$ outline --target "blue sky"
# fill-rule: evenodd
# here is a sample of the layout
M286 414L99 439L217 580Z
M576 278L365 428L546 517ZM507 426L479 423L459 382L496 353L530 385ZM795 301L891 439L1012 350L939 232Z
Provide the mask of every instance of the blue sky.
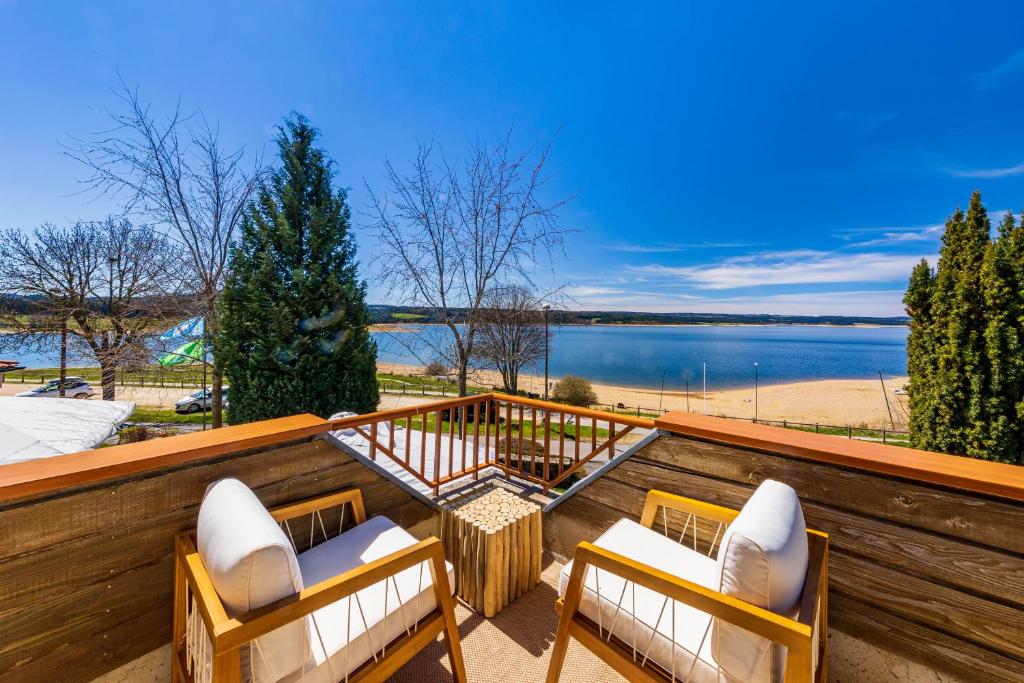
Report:
M60 143L104 128L103 108L113 104L117 69L162 111L181 101L219 123L226 143L270 154L274 126L293 108L318 124L357 214L366 203L363 181L380 188L382 161L409 159L418 140L431 140L455 157L470 135L497 136L513 121L522 144L541 143L555 135L553 197L577 193L562 222L577 229L545 280L566 285L574 308L826 314L899 315L906 276L915 260L938 253L939 224L977 188L991 211L1024 208L1024 3L790 3L782 10L773 3L425 3L417 2L229 3L46 3L0 0L0 227L23 227L95 218L117 209L110 202L76 194L82 170L61 155ZM359 234L362 260L373 254L373 237ZM371 303L385 298L371 281Z

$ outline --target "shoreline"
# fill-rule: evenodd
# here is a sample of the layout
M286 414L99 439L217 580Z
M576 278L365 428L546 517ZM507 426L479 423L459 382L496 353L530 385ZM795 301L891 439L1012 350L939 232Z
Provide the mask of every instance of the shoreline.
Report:
M757 418L763 420L799 422L824 425L881 427L903 429L907 423L908 409L905 399L894 394L893 390L904 386L909 379L904 376L885 378L885 395L878 379L825 379L767 384L759 383L757 390ZM687 410L697 413L704 412L704 397L699 385L690 391L653 389L591 382L600 404L652 410ZM753 420L755 410L754 389L752 385L722 389L710 389L707 393L707 414ZM470 385L487 388L502 385L497 371L478 370L470 373ZM378 372L405 375L422 375L422 366L396 363L378 363ZM520 389L543 395L543 377L532 373L525 373L520 376ZM548 381L555 382L561 377L551 376Z
M608 327L613 328L620 327L624 328L641 327L800 327L850 329L867 329L904 328L909 327L907 323L882 324L876 323L855 323L845 324L825 323L769 322L760 323L752 322L695 322L661 323L650 322L634 323L585 323L574 322L570 323L551 323L551 328L566 327ZM371 323L370 332L386 332L393 331L404 332L406 327L444 327L445 323L408 321L401 322Z

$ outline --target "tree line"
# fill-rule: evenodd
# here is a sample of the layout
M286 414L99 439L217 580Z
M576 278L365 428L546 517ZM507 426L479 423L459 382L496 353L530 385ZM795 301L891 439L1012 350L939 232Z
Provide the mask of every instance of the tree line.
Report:
M1024 214L1018 222L1010 212L1004 216L994 236L979 192L973 193L966 213L958 208L946 221L939 258L935 269L924 259L913 269L904 300L909 317L908 358L911 444L917 448L1024 465L1024 246Z

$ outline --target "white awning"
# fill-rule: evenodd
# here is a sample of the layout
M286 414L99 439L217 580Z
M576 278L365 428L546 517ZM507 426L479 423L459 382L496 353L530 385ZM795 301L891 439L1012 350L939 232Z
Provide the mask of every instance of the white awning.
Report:
M126 402L49 398L0 397L0 465L86 450L96 447L115 433L117 426L129 417L134 410L134 403Z

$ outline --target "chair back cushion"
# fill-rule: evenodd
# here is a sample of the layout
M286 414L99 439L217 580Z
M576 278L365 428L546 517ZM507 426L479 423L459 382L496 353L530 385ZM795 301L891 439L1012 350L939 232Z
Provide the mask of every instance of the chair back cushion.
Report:
M236 616L302 591L303 583L295 552L284 532L252 491L237 479L223 479L212 484L208 487L199 511L197 529L197 542L199 555L229 616ZM250 646L250 664L254 681L277 680L302 667L309 653L305 619L301 619L257 639Z
M795 616L802 593L808 565L808 547L805 522L798 497L792 487L773 480L766 480L757 489L724 534L718 553L721 592L782 615ZM785 664L785 648L717 618L714 625L712 646L715 660L729 679L764 683L782 681Z

